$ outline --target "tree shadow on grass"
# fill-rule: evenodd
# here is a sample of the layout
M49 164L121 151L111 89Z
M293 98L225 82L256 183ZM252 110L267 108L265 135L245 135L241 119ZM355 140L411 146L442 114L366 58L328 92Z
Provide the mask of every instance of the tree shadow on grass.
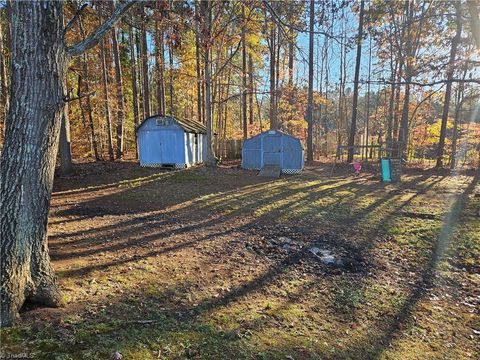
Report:
M302 178L281 182L273 195L267 191L277 182L265 184L256 189L254 184L245 194L238 188L227 193L209 194L205 199L191 200L188 205L162 213L146 214L138 213L138 218L119 221L104 228L96 227L86 235L74 234L74 244L78 239L81 252L64 258L89 257L101 251L114 254L124 249L135 246L145 250L128 258L84 266L78 269L62 271L62 277L73 277L99 270L114 270L119 265L200 245L207 241L216 242L214 254L205 257L205 261L210 261L214 264L223 249L229 249L233 242L231 234L243 234L247 238L253 226L263 223L275 228L275 219L298 208L304 209L289 216L289 223L299 223L302 217L309 217L310 225L303 229L305 238L318 243L318 233L325 233L325 229L318 229L318 224L325 220L325 214L336 212L345 215L339 218L361 221L371 215L372 211L383 204L386 198L392 199L398 192L385 193L378 183L367 184L352 182L321 182L302 186ZM307 246L285 254L252 279L238 284L226 293L216 297L203 298L195 307L190 304L175 304L166 311L159 309L169 303L178 287L182 293L189 286L187 281L163 290L157 297L140 291L131 301L131 294L115 294L114 298L106 299L112 313L104 318L106 329L98 325L98 319L87 320L75 325L84 330L81 351L88 352L89 346L96 349L99 342L106 348L91 356L110 355L114 349L137 350L143 345L152 353L156 345L164 349L181 345L185 348L173 350L178 358L193 357L202 358L255 358L256 354L249 345L249 341L238 337L238 330L242 327L250 327L257 331L266 325L267 319L258 319L251 322L246 321L235 330L224 331L210 324L205 318L209 313L231 306L254 293L263 291L277 280L299 267L302 262L313 260ZM379 356L398 330L398 322L392 321L391 327L378 339L367 341L369 345L353 343L344 352L336 351L333 355L320 346L312 345L311 349L292 351L303 358L315 358L320 354L322 358L372 358ZM295 348L296 340L288 339L271 346L271 358L283 358ZM116 237L128 240L104 245L93 236L98 229L108 237L112 229L117 229ZM395 206L387 206L374 223L387 219L404 206L400 200ZM375 200L365 207L349 208L349 204L353 199L374 196ZM402 312L408 319L415 304L422 297L413 293ZM150 310L135 312L124 304L133 301L135 307L148 303ZM349 239L335 238L332 243L339 247L351 246ZM332 197L333 202L326 205L320 215L318 201L326 197ZM153 232L146 236L135 234L142 226L153 227ZM429 177L417 177L406 187L413 188ZM352 246L362 256L369 254L358 245ZM60 260L62 254L53 246L53 257ZM301 296L299 292L289 298L291 302L298 302ZM325 277L325 272L313 273L320 280ZM368 274L361 273L358 278L359 285ZM250 216L254 211L262 209L260 216ZM179 218L186 219L190 218L190 222L176 222ZM136 322L146 319L155 320L150 323ZM288 231L272 236L289 235ZM215 213L210 218L204 215L209 212ZM378 320L383 322L389 319L383 316ZM345 196L343 191L349 191L351 195ZM187 238L175 239L179 234ZM88 249L92 246L101 246L95 249ZM205 234L196 234L201 229ZM160 248L151 250L152 245ZM168 358L168 352L163 353Z
M349 206L343 203L353 200L351 196L335 195L346 189L354 191L354 197L368 196L379 189L379 183L367 184L334 180L313 182L313 184L303 184L301 178L291 182L285 181L249 186L247 192L238 189L209 196L205 199L193 200L188 207L170 211L155 212L151 214L137 216L135 215L106 226L96 226L90 229L83 229L75 233L60 234L52 237L50 246L53 260L64 260L90 256L99 253L113 253L133 247L143 250L143 254L101 263L97 261L92 265L58 272L62 277L69 276L84 275L95 270L104 270L112 266L126 263L148 257L156 256L186 248L207 241L213 240L217 237L247 230L252 224L274 220L284 213L290 213L297 207L304 207L288 221L300 221L314 217L318 224L322 223L323 217L347 209L347 214L342 216L347 218L351 215ZM375 208L397 193L391 192L386 195L382 193L378 200L349 219L350 222L362 216L367 216ZM269 207L261 215L248 219L244 225L238 226L235 221L240 216L253 213L265 206ZM333 196L334 202L326 206L323 212L319 215L320 207L316 205L317 200ZM183 240L177 241L174 237L194 235L199 229L207 233L200 236L190 236L191 240ZM424 176L403 185L407 188L425 180ZM125 191L107 196L121 199ZM278 190L270 196L271 188ZM148 229L147 235L140 230ZM100 199L94 199L93 204L97 203ZM214 229L221 226L220 232ZM186 223L178 218L187 219ZM67 238L58 242L58 238ZM333 220L341 221L341 217ZM85 207L90 207L88 202ZM156 250L150 250L153 246Z
M442 260L447 249L453 233L458 224L458 220L462 212L468 197L474 190L478 183L479 175L478 172L472 179L462 193L457 196L444 216L443 220L443 224L431 251L429 259L415 282L412 286L409 294L396 314L390 320L386 328L381 335L374 338L370 338L364 342L355 343L351 343L346 351L336 354L341 358L347 358L349 357L361 359L365 358L372 359L380 359L384 353L406 330L418 303L424 299L428 291L436 287L435 282L436 270L439 264ZM376 322L380 325L387 319L382 319ZM360 357L359 354L365 354Z

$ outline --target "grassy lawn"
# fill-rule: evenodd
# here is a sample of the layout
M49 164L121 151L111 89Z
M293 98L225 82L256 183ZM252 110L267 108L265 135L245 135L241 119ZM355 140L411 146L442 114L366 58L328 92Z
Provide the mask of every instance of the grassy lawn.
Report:
M127 359L478 359L480 355L480 190L477 177L465 174L456 176L414 171L405 175L401 184L383 184L373 177L329 176L329 171L310 169L299 175L273 180L259 178L253 173L235 169L208 170L200 168L173 172L139 168L133 164L83 165L73 177L56 179L50 219L50 252L67 305L60 309L25 307L19 326L1 332L3 354L26 353L36 359L109 359L116 350ZM314 249L326 251L336 259L333 263L326 262Z

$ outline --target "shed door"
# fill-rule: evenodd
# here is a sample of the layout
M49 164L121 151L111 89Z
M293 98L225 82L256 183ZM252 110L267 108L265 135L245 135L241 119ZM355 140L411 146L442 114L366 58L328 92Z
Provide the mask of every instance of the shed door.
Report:
M281 159L282 143L281 139L282 139L280 135L265 135L262 139L263 145L262 143L263 153L262 151L263 156L263 160L262 165L275 165L282 166Z

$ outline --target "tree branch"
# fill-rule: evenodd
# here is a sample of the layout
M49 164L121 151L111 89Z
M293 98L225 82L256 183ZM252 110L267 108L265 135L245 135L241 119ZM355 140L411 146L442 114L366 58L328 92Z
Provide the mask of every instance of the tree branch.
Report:
M454 83L469 83L480 84L480 80L474 79L462 79L455 78L448 80L441 80L429 82L423 82L409 81L411 82L403 81L398 82L386 80L380 80L360 81L358 82L364 84L369 83L384 84L395 85L414 85L423 87L424 86L429 87L427 86L432 86L449 83L449 82Z
M301 33L309 33L311 32L307 29L302 29L287 23L280 18L280 17L270 5L267 1L263 1L263 3L269 10L272 13L279 23L286 27L294 30ZM323 35L331 39L332 39L338 43L341 44L341 43L336 37L332 35L327 32L321 31L313 31L312 34Z
M107 31L108 31L118 22L125 12L137 2L137 0L131 0L120 5L116 7L111 17L107 20L100 26L88 37L82 41L74 45L67 48L68 55L72 56L76 56L80 55L89 49L93 47L100 41Z
M94 91L91 92L82 94L80 94L75 97L71 97L68 95L64 97L64 101L67 102L69 102L81 99L85 97L93 96L97 93Z
M69 30L71 29L82 12L88 5L89 4L85 3L78 8L77 9L74 15L71 19L67 24L64 29L64 34Z

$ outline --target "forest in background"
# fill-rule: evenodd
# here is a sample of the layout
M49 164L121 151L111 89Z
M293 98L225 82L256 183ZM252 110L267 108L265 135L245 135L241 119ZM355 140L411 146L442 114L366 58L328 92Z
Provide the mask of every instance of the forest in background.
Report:
M317 1L244 1L206 2L161 0L138 3L96 47L69 62L66 84L68 104L61 133L60 151L64 153L62 165L69 169L70 149L73 159L111 160L136 157L135 127L152 114L169 114L206 123L209 113L216 145L227 139L246 138L271 128L280 129L301 138L311 159L336 156L339 145L379 145L414 162L430 160L438 166L478 165L480 158L480 128L478 124L478 65L480 60L475 45L470 22L472 7L468 1ZM76 43L85 38L112 13L115 3L102 1L83 2L69 1L65 3L66 19L76 19L66 26L67 43ZM10 27L6 2L1 9L0 54L2 143L9 95Z

